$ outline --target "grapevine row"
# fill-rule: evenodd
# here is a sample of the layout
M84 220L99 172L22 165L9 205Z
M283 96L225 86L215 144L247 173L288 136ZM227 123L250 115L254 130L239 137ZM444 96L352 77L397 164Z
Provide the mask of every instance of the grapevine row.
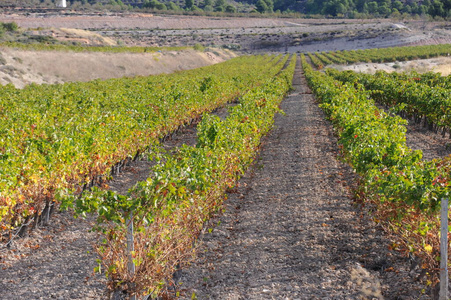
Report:
M383 219L386 224L401 237L402 242L393 247L414 254L424 259L422 268L427 268L432 279L436 283L437 260L439 253L439 241L438 237L439 225L437 214L441 199L449 196L449 176L451 168L451 161L448 157L441 160L427 161L421 160L422 152L412 150L406 146L406 121L398 116L388 114L376 106L371 96L378 93L365 90L363 86L354 81L344 84L327 75L313 70L302 57L304 69L310 87L319 100L323 109L337 130L341 151L345 159L353 168L359 176L359 187L356 191L356 199L371 201L377 209L374 214L379 220Z
M322 69L324 67L324 63L315 55L312 53L307 53L308 56L314 66L318 69Z
M381 71L378 72L374 75L363 74L351 72L340 72L331 70L327 73L337 79L346 82L354 82L362 84L366 89L371 91L371 97L379 103L395 108L404 115L412 117L419 122L422 120L432 129L438 130L442 129L444 134L451 131L451 89L443 87L429 80L431 76L417 77L413 74L408 75L404 74L391 74Z
M323 52L321 53L330 63L341 64L346 64L347 62L347 60L342 57L339 56L339 53L337 56L337 52Z
M319 69L325 66L333 63L342 64L361 62L375 62L379 63L386 62L390 62L430 58L440 56L448 56L451 52L451 45L447 44L442 44L438 45L414 46L400 47L382 48L359 50L348 50L325 53L326 52L318 53L307 53L315 66Z
M440 73L434 72L419 73L415 71L408 72L397 72L387 73L383 75L388 76L394 80L401 81L407 81L414 82L427 85L431 87L437 87L442 88L451 89L451 75L446 76L442 76Z
M320 60L323 65L329 65L334 63L328 58L328 57L323 54L325 53L317 52L315 54L318 59Z

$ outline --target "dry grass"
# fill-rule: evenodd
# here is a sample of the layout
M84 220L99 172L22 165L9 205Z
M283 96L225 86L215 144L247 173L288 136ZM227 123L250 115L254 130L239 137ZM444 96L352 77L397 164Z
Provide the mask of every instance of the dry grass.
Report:
M61 32L66 34L70 37L75 40L84 39L93 40L100 44L104 45L113 46L117 45L116 41L110 38L101 36L101 35L94 32L89 31L80 29L70 28L61 28L60 30Z
M420 60L398 62L384 63L361 63L350 65L338 65L328 66L335 68L339 70L352 70L358 72L373 74L377 71L382 70L388 72L404 72L415 71L421 73L430 72L428 71L439 72L444 76L451 75L451 57L438 57L440 58L435 58Z
M30 83L54 83L125 77L145 76L196 68L222 62L236 55L228 51L218 50L214 52L198 52L190 50L176 52L150 53L80 53L45 51L27 51L5 48L0 50L5 62L3 68L0 69L0 84L12 83L17 87L21 88ZM17 70L13 74L11 70Z

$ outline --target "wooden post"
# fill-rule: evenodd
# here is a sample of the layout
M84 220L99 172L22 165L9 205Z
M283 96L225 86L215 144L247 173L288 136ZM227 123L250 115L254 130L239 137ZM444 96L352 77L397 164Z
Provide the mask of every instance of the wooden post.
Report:
M440 267L440 287L439 300L448 300L448 265L447 267L448 259L448 198L441 199L441 230L440 253L440 260L441 258Z
M128 270L131 275L135 275L135 265L133 261L133 257L132 252L134 251L134 247L133 226L133 215L131 212L126 222L127 224L127 231L126 238L127 242L128 262ZM134 295L130 297L130 300L136 300L136 296Z

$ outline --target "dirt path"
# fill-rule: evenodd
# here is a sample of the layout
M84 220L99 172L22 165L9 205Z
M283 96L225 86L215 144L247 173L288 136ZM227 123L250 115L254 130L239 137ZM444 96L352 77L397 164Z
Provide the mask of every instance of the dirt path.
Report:
M437 134L433 131L425 127L421 124L416 123L412 120L408 120L409 124L407 126L406 140L409 147L414 150L423 150L423 160L429 160L442 158L451 154L451 140L448 133L445 138L441 134Z
M420 296L418 283L414 283L415 270L409 274L409 261L388 250L389 241L383 236L383 232L359 209L354 207L350 198L347 182L353 181L351 171L336 159L336 139L329 124L308 90L304 77L298 68L294 81L296 90L283 102L282 107L286 114L277 116L274 129L264 141L260 156L253 169L243 177L236 192L230 194L225 204L225 213L212 222L217 225L213 231L202 236L199 259L177 275L180 297L190 299L194 295L199 299L383 299L429 299L425 296Z
M106 281L104 275L94 274L93 270L96 266L96 260L97 256L92 246L98 238L96 233L89 232L93 224L93 217L87 220L75 219L72 214L67 212L57 212L51 219L50 225L33 231L29 237L17 240L9 250L0 252L0 299L16 300L29 299L103 299Z

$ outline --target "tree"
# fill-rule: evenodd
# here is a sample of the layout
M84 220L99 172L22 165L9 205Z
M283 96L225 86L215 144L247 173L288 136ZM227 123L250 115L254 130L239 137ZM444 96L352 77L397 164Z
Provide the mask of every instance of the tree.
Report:
M172 2L168 2L167 5L166 4L168 10L177 11L181 10L180 9L180 7L175 3L171 1Z
M424 5L420 5L418 9L418 14L423 16L427 14L428 10L428 7Z
M370 2L369 1L367 8L368 6L368 13L373 14L379 13L378 12L378 3L374 1Z
M364 3L362 10L362 13L367 14L369 13L369 10L368 3Z
M392 11L392 12L390 16L393 19L400 19L401 17L401 15L399 11L395 8Z
M407 4L407 5L404 6L403 11L409 14L412 14L413 13L412 8L411 6Z
M368 2L364 0L354 0L354 5L358 12L363 12L364 8L364 5Z
M346 13L347 11L347 9L343 3L337 3L336 8L336 15L342 15Z
M203 5L203 7L209 6L213 6L213 1L211 0L204 0Z
M265 4L266 2L267 8L266 12L272 13L274 8L274 4L273 0L264 0Z
M379 6L379 7L378 11L380 15L385 16L389 16L387 15L391 14L391 9L384 4L384 5Z
M190 9L193 7L194 3L194 1L192 0L185 0L185 8Z
M401 1L397 0L395 1L393 1L392 6L393 9L397 9L398 11L402 11L403 9L403 3Z
M195 5L194 4L191 8L191 11L195 12L199 12L203 11L203 10Z
M256 10L261 13L263 13L267 11L268 9L268 7L265 1L261 0L258 0L256 4Z
M230 13L234 13L236 12L236 8L232 5L227 5L225 8L225 12Z
M159 10L166 10L167 8L165 4L160 2L157 0L148 0L144 2L143 7Z
M160 10L167 10L167 6L163 3L157 1L156 6L155 4L155 9Z
M411 8L411 12L415 14L419 14L420 13L418 4L414 2L413 4L412 2Z
M315 1L316 0L307 0L305 5L306 9L307 12L310 13L315 13L316 9L317 11L317 7Z
M226 4L226 0L216 0L214 6L216 8L220 8L218 7L224 8Z
M443 3L437 0L434 0L434 1L429 8L429 14L432 16L438 16L445 17L446 15Z
M345 14L348 10L349 9L347 1L333 0L332 0L325 3L321 12L322 13L326 15L336 16L341 15L341 16Z

